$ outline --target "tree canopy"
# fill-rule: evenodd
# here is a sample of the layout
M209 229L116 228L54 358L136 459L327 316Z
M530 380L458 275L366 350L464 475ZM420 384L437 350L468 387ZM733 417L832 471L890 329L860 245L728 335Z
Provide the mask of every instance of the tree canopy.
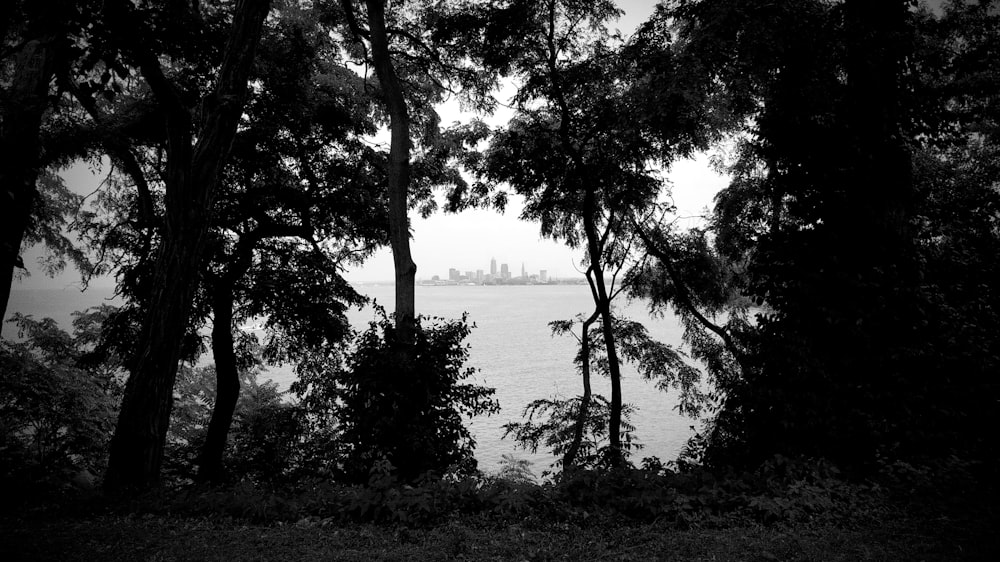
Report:
M409 483L429 471L473 471L472 437L461 416L496 411L489 390L466 381L465 320L429 325L416 308L410 214L504 205L508 190L525 201L521 219L538 223L540 235L577 249L593 308L549 326L578 340L582 395L534 402L509 431L529 447L550 446L564 467L626 467L631 437L621 364L629 363L660 389L679 393L679 409L706 422L688 452L711 467L759 464L775 454L822 457L862 471L885 458L956 455L980 459L995 455L997 340L998 146L998 3L949 1L938 14L911 2L695 0L665 2L628 38L608 30L619 5L572 0L461 2L240 0L232 2L106 2L15 2L1 13L0 85L3 284L7 293L24 245L41 241L50 248L49 270L73 264L87 275L114 274L124 307L84 316L75 340L45 320L17 317L27 343L3 343L5 383L28 400L9 403L19 424L37 414L59 448L76 451L61 434L71 411L38 407L34 399L110 407L100 375L128 370L104 481L111 490L143 489L159 480L177 388L187 388L177 427L198 427L200 477L222 481L242 388L264 364L294 364L300 405L261 398L261 437L306 451L300 464L358 482L388 466ZM680 229L663 174L678 160L708 150L729 178L706 222ZM392 249L396 277L394 318L354 333L344 312L366 300L341 274L387 244ZM654 341L639 322L622 317L613 304L626 296L645 300L654 316L671 308L683 327L683 348ZM509 123L443 126L437 106L453 96L481 118L496 108L501 79L515 84ZM88 204L65 187L58 171L77 159L106 163L106 180ZM211 407L187 395L214 375ZM609 399L592 389L592 372L610 378ZM46 374L35 387L10 374L17 370ZM181 365L195 361L209 344L213 369ZM265 328L259 340L244 328L252 320ZM93 442L79 454L98 455Z

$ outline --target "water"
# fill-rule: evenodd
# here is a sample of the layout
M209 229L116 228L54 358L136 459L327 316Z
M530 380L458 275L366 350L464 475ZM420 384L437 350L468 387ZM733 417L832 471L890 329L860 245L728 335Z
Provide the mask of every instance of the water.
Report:
M517 448L513 440L501 440L503 424L519 420L526 405L535 399L553 397L566 398L581 394L583 385L572 361L577 349L577 341L569 335L552 337L547 322L555 320L569 319L580 313L589 313L593 307L588 287L580 285L528 286L418 286L416 290L417 309L422 315L456 319L467 311L470 324L476 325L466 342L471 345L468 366L478 369L475 382L494 387L502 409L499 414L474 418L468 424L477 442L476 455L482 469L495 470L504 453L530 461L536 474L548 467L554 459L545 450L534 454ZM637 460L645 456L656 456L664 460L674 459L689 436L694 421L675 412L676 394L661 392L627 366L623 370L623 400L638 409L632 420L637 429L635 435L644 448L637 453ZM49 316L68 329L72 311L108 302L111 290L16 290L12 293L7 315L15 311L41 318ZM642 321L653 337L678 347L681 341L681 329L676 319L670 316L657 320L650 320L642 302L626 303L622 300L621 311L625 316ZM393 290L392 285L363 285L358 289L391 309ZM375 318L373 309L351 310L348 315L352 325L362 328ZM285 389L294 378L291 367L274 368L266 374ZM592 380L594 392L610 398L610 382L596 374ZM16 335L12 325L5 323L2 336L10 338Z
M78 288L70 287L59 289L26 289L16 287L12 289L7 308L7 315L2 327L2 338L12 339L17 337L17 327L8 320L16 312L32 316L36 321L47 317L55 320L64 330L71 331L72 313L105 304L120 305L120 301L114 298L114 290L110 288L92 288L82 291Z
M494 388L502 409L499 414L474 418L469 426L477 441L477 457L483 469L494 469L504 453L531 461L536 472L548 467L554 459L545 451L535 455L516 448L514 441L501 439L503 423L519 420L526 405L535 399L551 397L568 398L582 393L582 382L572 362L579 346L572 336L552 336L547 322L572 318L579 313L589 314L593 309L589 288L582 285L537 285L533 286L417 286L416 308L423 315L457 318L465 311L475 327L467 341L471 346L468 365L478 369L477 382ZM690 428L696 422L675 412L676 395L661 392L627 366L623 369L623 400L638 409L632 421L636 428L636 437L644 447L637 455L637 460L645 456L656 456L664 460L674 459L693 432ZM622 299L621 312L627 317L642 321L655 339L677 346L681 344L682 328L672 315L659 320L651 320L642 302L627 303ZM367 285L358 289L386 306L394 302L392 285L373 286ZM610 398L610 380L595 375L592 380L593 391ZM358 326L375 318L370 308L349 314L352 325Z

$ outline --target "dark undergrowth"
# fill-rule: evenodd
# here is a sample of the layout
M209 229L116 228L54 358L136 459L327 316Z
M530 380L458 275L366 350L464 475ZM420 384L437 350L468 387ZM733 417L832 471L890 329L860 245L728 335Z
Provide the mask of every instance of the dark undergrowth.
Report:
M313 480L275 488L242 483L221 487L182 486L162 488L128 500L72 493L21 503L3 514L0 560L290 560L305 559L636 560L998 560L996 492L984 467L952 460L927 465L891 464L864 480L850 481L828 464L812 461L792 461L778 457L750 473L715 475L700 470L678 473L651 467L614 473L581 472L541 486L519 475L424 479L414 485L401 485L376 467L367 486L346 486Z

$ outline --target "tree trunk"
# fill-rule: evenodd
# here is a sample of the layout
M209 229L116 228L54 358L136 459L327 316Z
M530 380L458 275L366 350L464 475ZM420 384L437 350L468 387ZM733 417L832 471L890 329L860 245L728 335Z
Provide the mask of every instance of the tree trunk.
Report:
M193 148L190 115L165 77L152 52L140 57L142 72L160 104L166 108L168 169L165 185L166 224L162 245L154 265L152 294L147 304L149 310L138 344L137 358L131 371L111 448L105 484L110 491L146 488L158 481L173 398L173 389L183 338L197 285L216 185L231 145L242 110L255 50L269 6L269 0L241 0L237 5L230 36L215 90L203 103L206 115ZM118 4L111 7L129 13L131 6Z
M598 233L595 218L597 212L596 205L596 194L594 188L588 183L585 188L583 211L584 230L586 235L588 252L594 277L593 283L594 299L597 311L600 315L608 362L611 385L611 408L609 420L609 443L611 456L610 460L611 466L616 468L622 465L623 457L621 438L622 397L620 364L617 354L613 328L613 320L610 309L610 299L604 281L601 240Z
M181 351L181 339L185 330L198 277L195 273L199 264L200 243L185 236L166 238L156 261L153 294L148 304L150 311L140 338L137 361L128 380L115 434L112 440L106 484L111 490L143 488L154 484L158 479L173 400L173 387Z
M240 393L240 380L234 348L233 327L233 289L228 280L222 280L213 298L213 319L212 346L216 371L216 397L204 444L200 455L198 477L204 481L219 482L224 478L223 458L229 432Z
M410 145L409 116L402 88L390 57L385 21L385 0L366 0L373 61L383 95L383 100L390 118L390 146L388 180L390 246L393 254L395 277L395 323L400 343L408 345L414 342L415 309L415 284L416 266L412 259L409 243L408 196L410 177Z
M589 414L589 409L592 398L592 392L590 374L590 349L589 328L598 317L597 311L582 323L581 344L581 373L583 381L583 391L574 432L574 437L563 459L563 472L570 470L574 467L578 455Z
M611 452L611 466L616 468L621 466L623 461L623 452L621 442L622 410L622 397L620 364L617 353L613 330L613 320L610 310L610 300L607 294L603 279L598 278L597 282L600 300L602 328L608 358L612 392L611 397L611 409L609 423L609 436ZM603 276L603 271L598 272Z
M595 306L601 317L602 321L612 389L609 434L612 467L621 466L622 453L620 436L622 401L620 370L611 321L610 300L604 283L602 263L603 243L597 231L596 217L597 211L596 190L587 177L582 155L571 140L571 127L573 116L566 98L558 65L561 49L556 38L557 2L550 0L547 4L548 17L546 38L547 54L546 62L549 75L551 95L558 105L560 114L559 127L560 141L572 160L571 178L577 178L584 190L582 217L587 243L587 251L595 278L592 285Z
M0 233L0 298L2 302L1 321L5 316L15 268L21 265L20 250L37 193L36 182L39 171L40 144L39 139L42 116L46 108L49 84L54 72L56 48L49 41L31 40L26 43L16 57L14 71L3 109L0 131L0 152L3 156L0 165Z

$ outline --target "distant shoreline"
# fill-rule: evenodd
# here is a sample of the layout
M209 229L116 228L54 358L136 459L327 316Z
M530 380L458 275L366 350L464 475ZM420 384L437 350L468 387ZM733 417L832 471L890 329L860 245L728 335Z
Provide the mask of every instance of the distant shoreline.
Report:
M519 282L515 280L503 282L461 282L441 280L440 281L426 280L419 280L414 284L419 287L458 287L481 286L493 287L524 286L542 287L549 286L563 286L586 285L586 279L581 278L579 279L565 279L551 280L547 282ZM351 282L351 284L357 286L391 286L396 283L391 280L381 281ZM610 282L609 278L606 282Z

